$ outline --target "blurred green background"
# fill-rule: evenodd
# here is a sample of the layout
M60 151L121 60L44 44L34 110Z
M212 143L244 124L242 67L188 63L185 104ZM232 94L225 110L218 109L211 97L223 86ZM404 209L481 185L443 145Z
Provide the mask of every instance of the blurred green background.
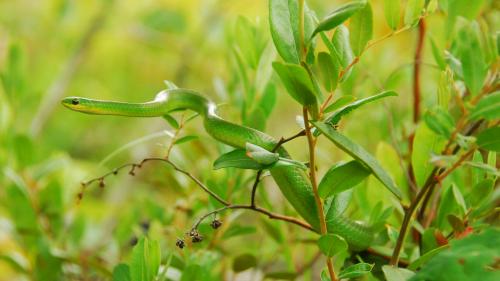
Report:
M248 60L248 77L259 95L266 84L276 88L277 101L264 130L275 137L289 136L300 130L294 119L302 110L287 94L269 66L278 57L270 39L266 1L169 0L163 1L95 1L49 0L43 1L0 1L0 70L3 86L0 93L0 280L106 280L115 265L127 259L135 240L146 234L160 242L164 258L173 253L179 269L198 264L208 272L206 280L219 280L217 276L225 275L231 277L229 257L251 252L256 253L264 270L292 270L312 257L316 250L314 246L297 242L312 237L292 226L268 221L253 213L233 212L224 214L225 231L217 237L207 230L208 242L180 251L174 244L198 217L216 206L196 185L169 167L158 163L148 163L131 178L124 169L118 176L106 179L105 190L93 185L88 187L80 203L77 199L81 182L99 176L125 163L141 161L144 157L165 155L175 129L161 118L143 119L83 115L64 109L59 102L62 97L74 96L135 102L149 101L165 87L164 80L171 81L180 87L198 90L220 104L220 114L231 121L248 124L262 120L243 110L249 102L235 53L253 48L262 58L262 66ZM399 96L357 111L343 124L346 134L383 159L388 143L399 142L404 153L406 133L413 130L411 120L411 74L416 31L410 30L376 45L367 52L339 93L365 97L384 89L397 90ZM221 153L230 149L208 138L197 118L186 124L179 136L195 135L199 138L173 147L171 159L225 196L231 194L234 202L247 202L253 172L211 171L212 162ZM423 107L435 103L439 74L430 53L430 45L425 45L422 83ZM293 214L270 179L264 179L265 187L260 189L260 202L278 212ZM429 34L443 48L447 40L444 15L436 14L428 18ZM383 17L383 1L371 1L374 11L374 39L391 32ZM319 164L329 164L349 157L327 143L320 142ZM319 1L307 1L320 18L344 1ZM391 196L374 187L378 184L370 178L366 199L374 194L388 206ZM304 139L287 145L295 159L305 160ZM368 218L370 206L353 206L351 214L358 218ZM401 172L395 176L404 189L405 183ZM190 114L175 113L175 119L187 118ZM268 73L263 78L256 73Z

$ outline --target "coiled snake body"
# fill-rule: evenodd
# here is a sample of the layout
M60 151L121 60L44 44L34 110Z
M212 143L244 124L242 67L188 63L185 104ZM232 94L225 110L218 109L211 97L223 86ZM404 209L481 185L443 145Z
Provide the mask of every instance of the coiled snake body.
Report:
M132 103L96 100L78 97L69 97L62 100L62 104L70 109L88 114L115 115L137 117L159 117L175 110L192 110L200 114L203 118L204 126L208 134L218 141L237 148L245 148L246 142L257 145L271 151L279 142L269 135L254 129L229 122L217 116L215 104L194 91L186 89L171 89L160 92L153 101L142 103ZM319 230L319 220L317 214L317 208L309 179L304 171L298 167L292 166L281 166L277 165L270 168L270 172L285 197L295 209L315 230ZM327 227L329 232L342 236L348 243L353 250L362 250L368 247L373 239L373 234L369 227L357 223L329 210L326 215ZM281 157L291 158L286 150L281 146L277 151Z

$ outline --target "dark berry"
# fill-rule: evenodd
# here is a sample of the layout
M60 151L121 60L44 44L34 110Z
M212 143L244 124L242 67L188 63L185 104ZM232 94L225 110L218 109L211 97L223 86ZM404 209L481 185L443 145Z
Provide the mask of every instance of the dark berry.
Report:
M214 229L218 229L222 224L222 222L216 219L217 220L213 220L211 224L211 227Z
M176 244L177 247L181 249L183 249L185 247L185 243L184 240L181 239L177 239Z

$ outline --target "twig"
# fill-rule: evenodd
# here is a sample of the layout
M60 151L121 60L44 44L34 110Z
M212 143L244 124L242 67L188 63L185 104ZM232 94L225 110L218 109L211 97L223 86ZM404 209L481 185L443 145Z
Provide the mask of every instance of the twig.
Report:
M183 112L180 119L179 126L176 130L173 137L172 136L171 142L170 142L168 147L167 148L167 152L165 158L169 158L171 151L176 142L179 135L184 126L185 122L184 118L185 116L185 112Z
M386 255L379 252L372 248L368 248L367 247L366 252L372 255L380 257L386 260L390 260L391 258L391 256ZM410 264L408 261L404 260L399 260L398 263L398 267L406 267Z
M306 106L303 109L303 115L305 127L306 136L308 141L309 155L309 162L310 166L309 169L310 173L309 176L311 183L315 200L316 201L317 209L320 225L321 234L323 235L327 234L328 230L327 231L326 221L323 209L323 204L319 195L316 177L315 156L315 142L312 135L310 126L309 121L308 112ZM331 258L327 256L326 259L327 266L331 280L336 281L337 279Z
M155 157L148 158L144 158L141 162L137 163L131 163L125 164L117 168L112 171L107 173L100 177L92 179L82 183L82 189L89 185L93 183L98 181L103 188L105 178L111 175L115 175L121 170L127 167L132 167L128 174L135 175L135 168L141 168L143 164L153 161L157 161L166 163L173 167L176 171L180 172L190 178L194 182L201 188L216 200L225 206L229 206L230 204L229 202L223 199L216 194L212 191L198 179L190 173L180 168L175 164L168 159ZM78 197L81 199L83 194L81 192Z
M275 152L284 144L297 138L305 135L305 130L303 130L288 138L281 138L271 151ZM258 170L255 180L252 187L251 198L251 206L255 206L255 202L256 192L263 170Z
M31 123L30 132L31 136L37 136L42 130L45 124L51 115L58 102L63 96L67 88L74 76L91 44L97 33L103 25L106 19L110 14L110 8L114 1L104 1L104 3L100 10L92 20L88 28L84 33L74 51L72 55L67 60L62 70L59 75L53 82L44 96L41 104Z
M267 215L271 219L280 220L295 224L311 231L315 232L312 226L307 223L295 218L279 214L274 213L265 209L256 206L246 205L234 205L223 199L213 192L198 179L188 172L180 168L170 160L162 158L152 157L143 159L140 163L131 163L125 164L101 176L82 183L82 187L85 187L95 182L104 183L105 178L111 175L116 175L121 170L128 167L132 167L128 174L134 174L135 168L141 168L143 164L153 161L157 161L166 163L173 167L177 171L182 173L187 176L201 188L224 206L201 217L195 225L197 227L202 220L211 215L228 209L247 209ZM81 193L78 197L81 198Z
M475 148L468 150L451 168L446 170L442 168L434 168L429 176L426 181L424 185L406 211L403 220L396 245L393 252L390 262L391 265L396 265L399 260L399 255L403 245L407 230L409 226L412 217L416 209L422 200L428 192L432 192L432 188L438 183L440 182L453 171L461 165L475 150Z
M413 120L416 125L420 118L420 103L421 99L420 82L420 78L421 62L424 44L426 29L425 20L421 19L419 23L418 36L414 59L413 85Z
M210 212L204 215L197 220L195 224L193 224L192 230L196 230L203 220L212 215L231 209L242 209L251 210L268 216L268 218L278 220L285 221L299 226L305 229L315 232L312 226L307 223L295 218L279 214L274 213L265 209L256 206L246 205L228 205Z

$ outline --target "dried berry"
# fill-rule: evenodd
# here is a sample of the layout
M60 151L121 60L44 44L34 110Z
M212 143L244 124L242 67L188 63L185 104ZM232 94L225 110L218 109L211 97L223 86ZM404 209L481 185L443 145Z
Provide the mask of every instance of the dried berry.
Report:
M214 229L218 229L222 224L222 222L216 219L212 221L211 226Z
M192 243L196 243L204 241L203 240L203 236L198 233L195 234L197 235L192 236Z
M176 244L177 247L181 249L183 249L185 247L185 243L184 240L181 239L177 239Z

